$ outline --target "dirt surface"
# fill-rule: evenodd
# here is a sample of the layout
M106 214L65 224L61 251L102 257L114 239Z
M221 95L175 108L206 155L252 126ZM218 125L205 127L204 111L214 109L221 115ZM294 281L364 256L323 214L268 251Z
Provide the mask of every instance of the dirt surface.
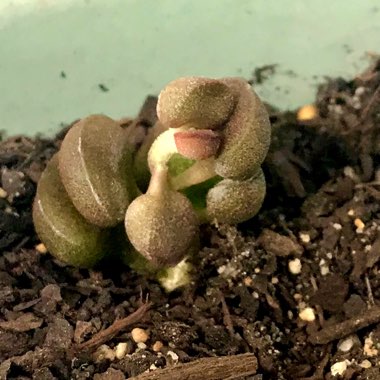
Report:
M205 227L202 231L202 248L192 286L168 295L157 284L125 268L105 263L95 270L79 270L59 263L44 251L33 231L31 205L38 179L46 163L58 148L65 130L54 140L14 137L0 143L0 379L109 379L120 380L136 377L140 379L310 379L380 379L380 160L380 61L371 69L350 81L335 78L321 87L316 100L317 115L310 120L299 120L296 113L281 113L271 110L273 141L265 166L269 191L264 206L256 218L236 228L223 225Z

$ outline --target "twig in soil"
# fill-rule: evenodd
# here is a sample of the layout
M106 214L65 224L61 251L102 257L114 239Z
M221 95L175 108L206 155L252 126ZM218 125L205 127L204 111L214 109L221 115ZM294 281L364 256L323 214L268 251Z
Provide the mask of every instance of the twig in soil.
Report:
M222 307L223 317L223 321L231 337L234 335L234 329L230 313L227 305L225 299L224 295L221 293L220 292L220 296Z
M326 344L333 341L344 337L354 333L359 330L368 326L372 324L380 322L380 306L375 306L363 313L358 316L349 319L343 322L339 323L323 328L319 331L310 335L309 337L309 341L314 344Z
M16 245L15 249L14 247L14 252L17 252L18 251L25 246L25 244L31 239L29 238L31 237L27 236L25 237L24 237L18 245Z
M141 306L134 312L128 316L122 319L116 320L114 323L104 330L100 331L87 341L78 345L75 347L76 351L86 350L89 351L95 350L98 347L111 339L122 330L128 326L138 322L143 318L150 308L152 303L146 302Z
M239 379L245 376L249 376L255 374L257 370L257 359L253 354L249 353L247 354L243 354L220 357L204 358L196 360L192 362L156 370L152 372L148 372L132 378L130 380L165 380L169 379L174 380L200 380L204 379L213 380L230 380Z
M368 297L368 301L369 307L373 307L375 304L374 298L371 285L367 273L365 276L365 281L367 289Z

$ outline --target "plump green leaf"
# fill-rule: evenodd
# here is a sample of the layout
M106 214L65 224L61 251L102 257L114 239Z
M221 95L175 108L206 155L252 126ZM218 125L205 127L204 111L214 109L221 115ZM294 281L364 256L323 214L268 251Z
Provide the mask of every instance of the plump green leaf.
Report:
M54 156L48 164L39 181L36 196L33 207L33 218L36 231L42 241L53 255L64 262L81 267L90 267L97 263L105 254L107 250L106 242L109 234L109 232L93 225L86 221L73 205L66 192L61 181L58 170L58 157Z

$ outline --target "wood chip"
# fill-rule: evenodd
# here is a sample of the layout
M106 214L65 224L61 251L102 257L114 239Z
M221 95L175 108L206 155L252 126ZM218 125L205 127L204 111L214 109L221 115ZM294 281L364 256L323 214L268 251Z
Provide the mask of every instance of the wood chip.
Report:
M256 373L258 364L255 355L248 353L250 354L244 354L219 357L212 357L199 359L189 363L176 365L174 366L156 370L152 372L144 373L138 376L130 378L132 380L165 380L169 379L174 380L198 380L202 379L213 380L233 380L252 375Z
M313 334L309 336L309 341L314 344L325 344L352 334L361 329L373 324L380 322L380 306L375 306L360 315L349 319L343 322L328 326Z

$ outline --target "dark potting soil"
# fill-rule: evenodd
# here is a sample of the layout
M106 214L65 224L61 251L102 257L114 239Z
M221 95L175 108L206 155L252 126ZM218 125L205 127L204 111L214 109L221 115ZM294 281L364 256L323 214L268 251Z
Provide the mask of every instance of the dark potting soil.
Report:
M300 120L295 113L270 110L273 127L272 146L265 164L268 192L264 206L257 217L237 227L223 225L203 227L198 267L192 285L167 295L157 283L124 268L105 262L95 270L80 270L60 263L45 252L33 230L31 207L38 179L48 159L57 151L66 129L54 139L15 137L0 142L1 187L0 194L0 379L96 379L278 379L380 379L380 81L380 60L367 71L352 80L334 79L321 86L315 104L318 115L311 120ZM136 326L144 330L130 334Z

